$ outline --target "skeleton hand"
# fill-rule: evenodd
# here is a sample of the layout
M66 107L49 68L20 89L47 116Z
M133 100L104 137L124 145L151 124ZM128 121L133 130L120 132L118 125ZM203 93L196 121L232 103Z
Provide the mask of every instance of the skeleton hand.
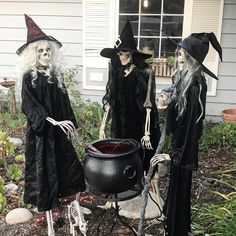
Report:
M144 148L149 149L153 149L151 144L150 137L150 116L151 110L150 108L146 108L146 115L145 130L144 135L141 140L141 143Z
M68 120L61 121L57 121L50 117L48 117L45 119L55 126L58 125L67 136L69 139L73 133L75 129L75 127L73 123L74 122L72 122Z
M151 149L152 150L153 149L150 141L150 133L149 132L145 132L144 136L142 137L141 142L142 146L147 149Z
M155 154L150 161L151 166L153 167L157 164L164 161L170 161L170 155L168 154L164 154L164 153L162 154Z

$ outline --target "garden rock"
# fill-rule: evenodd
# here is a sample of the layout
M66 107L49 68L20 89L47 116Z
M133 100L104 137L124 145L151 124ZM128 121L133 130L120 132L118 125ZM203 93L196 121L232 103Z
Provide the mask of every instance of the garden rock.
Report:
M13 143L17 149L18 148L22 145L22 140L18 138L13 137L9 137L9 141Z
M6 223L11 224L16 224L25 222L30 220L33 216L31 212L27 209L23 208L17 208L9 212L6 216Z
M124 201L118 203L120 208L119 214L126 217L127 218L133 219L137 219L140 218L140 213L141 215L140 208L140 207L142 203L142 196L139 196L130 200ZM147 205L145 217L146 219L150 219L162 217L162 212L159 211L162 209L164 203L162 199L160 200L162 201L161 204L160 209L156 206L156 204L152 201L150 197L148 195L148 203ZM154 200L155 198L155 194L152 192L150 192L151 195Z
M82 210L85 215L89 215L92 214L91 210L85 207L80 206Z
M8 183L10 184L5 185L6 190L11 192L12 191L17 191L19 188L16 184L12 183Z

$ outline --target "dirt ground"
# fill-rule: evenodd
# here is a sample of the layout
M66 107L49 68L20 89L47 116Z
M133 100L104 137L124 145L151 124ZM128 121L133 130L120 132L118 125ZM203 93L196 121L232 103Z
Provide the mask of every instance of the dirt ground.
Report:
M221 150L210 154L202 153L199 154L199 168L197 172L194 171L192 193L192 205L213 202L220 200L216 196L205 190L210 188L220 192L227 193L229 190L227 186L216 183L213 179L218 177L212 173L214 170L225 169L229 166L231 162L236 160L235 155L226 151ZM128 236L135 235L129 228L125 227L123 223L116 216L113 208L105 210L96 206L103 205L107 202L100 197L87 192L82 194L81 199L81 205L91 210L92 214L84 216L88 222L88 227L87 236L93 236L98 235L103 236L107 235L122 236ZM21 195L24 187L23 182L17 183L19 188L15 195L11 195L8 199L8 206L6 211L0 215L0 236L19 236L23 235L30 236L47 236L47 231L45 214L32 211L33 215L33 219L29 222L23 224L13 225L9 225L5 223L5 215L11 210L18 207L22 207ZM71 198L62 200L60 209L53 210L53 215L55 222L54 227L56 231L56 235L61 236L70 235L69 223L67 213L67 205L69 201L74 200ZM145 232L148 235L163 235L163 223L156 224L152 219L145 221L145 227L149 226ZM167 175L161 178L159 184L161 196L165 199L169 178L167 171ZM139 220L126 219L125 217L120 217L123 221L127 222L129 226L134 227L137 231ZM0 167L0 176L6 176L4 169ZM14 136L24 138L21 133ZM24 146L17 152L19 153L23 152ZM111 228L115 221L117 221L113 230ZM83 234L81 234L78 229L78 236ZM6 184L9 180L5 179Z

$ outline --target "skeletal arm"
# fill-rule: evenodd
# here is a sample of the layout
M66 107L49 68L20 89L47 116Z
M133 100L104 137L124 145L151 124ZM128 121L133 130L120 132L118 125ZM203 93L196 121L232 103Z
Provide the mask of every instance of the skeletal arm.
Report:
M153 105L151 101L152 84L153 82L154 72L150 69L149 68L148 73L149 73L148 86L147 92L146 99L143 106L146 108L146 114L145 129L143 138L141 140L142 145L146 148L149 149L153 149L150 140L150 115Z
M106 138L105 134L105 130L106 122L107 122L110 109L110 106L108 105L105 106L105 111L103 116L102 123L100 127L99 134L99 139L104 139Z

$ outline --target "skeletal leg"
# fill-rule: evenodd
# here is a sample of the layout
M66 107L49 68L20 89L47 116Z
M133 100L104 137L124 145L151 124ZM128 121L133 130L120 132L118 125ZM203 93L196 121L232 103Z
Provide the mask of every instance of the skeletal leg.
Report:
M71 208L70 209L71 216L72 216L75 222L73 225L73 227L78 225L81 232L84 236L86 236L87 228L87 223L84 218L84 215L82 209L79 204L79 194L80 193L76 194L76 200L73 201L70 205Z
M47 224L48 228L48 236L55 236L55 232L53 227L53 223L52 212L50 209L50 211L46 211Z
M72 236L75 236L75 232L73 222L72 224L71 213L71 205L68 205L68 217L70 225L70 234L72 234Z

